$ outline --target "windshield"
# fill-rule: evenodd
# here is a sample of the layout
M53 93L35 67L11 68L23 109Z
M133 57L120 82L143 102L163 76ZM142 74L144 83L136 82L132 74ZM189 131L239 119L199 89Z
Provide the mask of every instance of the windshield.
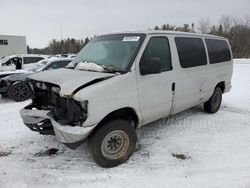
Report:
M115 71L120 72L124 72L129 68L135 57L137 52L139 49L146 35L140 34L113 34L115 35L110 35L97 37L92 40L79 52L73 62L77 67L77 64L88 63L95 64L103 67L107 72L107 70L115 72ZM97 69L93 70L97 72ZM103 69L98 69L101 70Z
M41 61L35 64L31 67L26 69L27 71L32 72L40 72L43 68L48 62L44 60Z

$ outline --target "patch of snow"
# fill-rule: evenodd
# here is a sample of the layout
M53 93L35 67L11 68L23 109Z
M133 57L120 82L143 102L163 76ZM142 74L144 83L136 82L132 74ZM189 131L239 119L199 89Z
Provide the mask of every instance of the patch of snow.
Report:
M250 64L250 59L240 58L238 59L234 59L234 63L241 64Z
M86 62L82 62L78 63L76 67L74 68L77 70L87 70L100 72L104 71L104 68L101 66L94 63L89 62L85 61Z

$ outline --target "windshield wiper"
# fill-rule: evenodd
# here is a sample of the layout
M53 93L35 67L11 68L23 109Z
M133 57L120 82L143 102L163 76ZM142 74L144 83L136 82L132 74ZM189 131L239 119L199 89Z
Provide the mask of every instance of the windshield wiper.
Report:
M101 65L105 71L105 72L112 73L123 73L123 71L119 70L116 69L112 66Z

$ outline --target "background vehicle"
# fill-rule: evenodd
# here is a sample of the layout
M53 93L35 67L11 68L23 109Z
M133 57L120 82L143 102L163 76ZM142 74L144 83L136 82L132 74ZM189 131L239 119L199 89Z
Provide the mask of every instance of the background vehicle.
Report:
M15 54L27 54L27 50L26 37L24 36L5 35L0 35L0 60L2 57L6 57Z
M59 58L61 57L62 58L75 58L76 56L76 54L56 54L55 56Z
M11 99L15 100L16 101L22 101L27 99L30 98L31 92L31 90L29 86L26 82L26 78L30 75L39 72L43 71L56 69L64 67L69 64L72 60L73 59L65 58L52 58L48 59L45 59L40 61L32 66L32 67L25 69L23 73L18 73L7 76L1 79L0 80L0 92L3 96L7 96Z
M125 162L134 152L137 140L136 129L156 120L168 117L179 112L203 103L205 111L209 113L215 113L219 110L222 99L222 93L229 92L231 88L231 81L233 69L232 55L229 43L225 38L216 36L177 32L148 31L136 33L116 33L99 36L90 41L78 54L70 65L71 69L52 70L45 73L39 73L30 76L30 83L33 87L34 93L32 103L20 111L24 124L32 130L45 134L54 134L58 140L70 147L77 147L84 140L88 138L90 151L94 159L102 167L113 167Z
M48 56L46 55L26 54L20 54L16 55L13 55L0 59L0 76L1 78L1 74L4 75L5 73L1 73L1 71L9 71L18 70L32 66L32 64L37 62L46 58L48 58Z

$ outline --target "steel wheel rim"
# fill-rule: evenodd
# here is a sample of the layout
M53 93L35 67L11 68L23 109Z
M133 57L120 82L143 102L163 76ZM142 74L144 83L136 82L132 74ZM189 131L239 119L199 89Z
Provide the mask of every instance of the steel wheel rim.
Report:
M101 149L102 155L107 158L113 160L117 159L121 157L127 152L129 145L129 138L126 132L125 132L121 130L115 130L113 131L112 131L108 134L105 137L102 142Z

